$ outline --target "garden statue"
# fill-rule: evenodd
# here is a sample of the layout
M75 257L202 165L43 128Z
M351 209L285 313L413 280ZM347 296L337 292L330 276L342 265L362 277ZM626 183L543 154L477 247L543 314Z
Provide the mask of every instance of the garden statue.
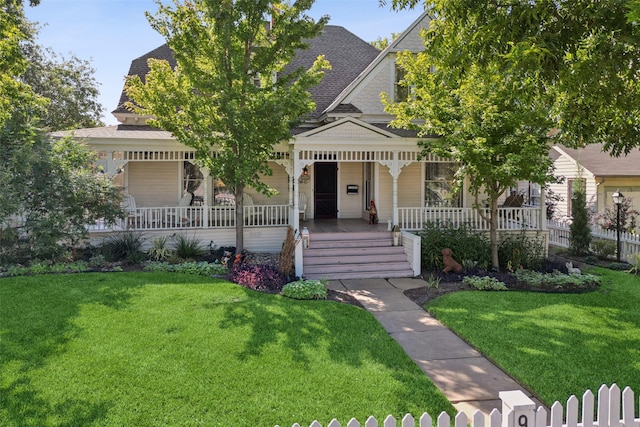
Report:
M370 200L369 217L369 224L377 224L378 222L378 218L377 211L374 200Z
M442 272L450 272L459 273L463 271L463 267L456 261L452 258L453 253L450 248L446 248L442 250L443 260L445 267Z

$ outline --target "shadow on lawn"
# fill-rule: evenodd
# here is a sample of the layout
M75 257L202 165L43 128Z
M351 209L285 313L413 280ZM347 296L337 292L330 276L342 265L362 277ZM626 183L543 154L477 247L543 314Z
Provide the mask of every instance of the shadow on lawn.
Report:
M3 379L0 389L0 425L88 425L105 417L110 406L107 402L98 404L89 400L68 399L59 404L52 404L42 397L32 382L33 371L47 365L49 358L64 352L67 344L79 332L72 322L79 314L82 306L88 304L99 304L115 309L125 308L136 289L146 284L149 276L142 275L118 274L117 279L102 273L92 273L83 275L47 275L0 279L0 375ZM154 277L154 283L158 283L158 277Z
M389 402L389 412L398 407L418 415L437 407L455 416L455 410L441 393L372 316L366 311L355 306L327 301L313 301L293 300L244 289L245 294L252 296L239 304L230 304L225 307L224 320L220 323L222 328L250 327L251 336L237 356L241 361L261 355L271 344L284 341L284 345L291 350L292 363L311 367L318 352L326 352L331 360L357 369L348 372L354 372L365 364L385 367L396 380L396 392ZM421 402L414 407L408 402ZM345 379L335 379L339 383Z
M537 393L547 405L557 400L563 402L572 394L579 396L587 389L596 390L600 385L616 383L622 387L629 386L635 390L640 389L640 366L637 362L640 355L640 319L637 314L640 298L639 288L607 282L598 291L580 294L548 294L519 292L499 293L474 293L474 297L450 295L445 304L437 300L430 304L429 310L478 349Z

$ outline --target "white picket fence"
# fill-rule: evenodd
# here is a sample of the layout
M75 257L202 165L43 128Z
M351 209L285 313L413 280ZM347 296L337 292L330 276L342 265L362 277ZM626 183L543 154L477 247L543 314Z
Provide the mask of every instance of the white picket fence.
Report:
M549 244L565 248L569 248L570 224L566 222L548 220L547 225L549 233ZM626 232L621 234L620 240L621 244L621 259L632 262L634 262L635 254L640 253L640 235ZM591 234L593 238L599 238L612 241L617 244L617 235L615 230L607 230L603 229L597 225L591 225Z
M521 391L499 392L502 403L502 412L495 409L488 415L488 426L482 412L476 411L470 421L464 412L459 412L454 419L453 427L510 427L640 427L640 418L636 418L636 401L632 390L628 386L621 392L618 385L614 384L610 387L603 385L599 388L596 401L594 394L589 390L583 394L581 408L578 398L571 396L564 407L558 402L553 403L549 415L544 407L536 407L535 403ZM380 424L374 417L369 417L362 425L355 419L350 420L344 427L399 427L434 427L434 421L429 414L425 413L417 420L408 413L399 422L389 414ZM436 419L436 427L452 427L450 416L443 412ZM334 418L326 427L342 427L342 425ZM309 427L323 427L318 421L313 421ZM302 427L297 422L293 427Z

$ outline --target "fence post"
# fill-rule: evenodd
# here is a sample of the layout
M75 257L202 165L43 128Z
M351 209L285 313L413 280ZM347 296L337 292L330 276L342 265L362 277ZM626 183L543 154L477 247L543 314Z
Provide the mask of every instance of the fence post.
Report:
M502 427L535 427L535 403L520 390L511 391L499 392L499 397L502 401Z

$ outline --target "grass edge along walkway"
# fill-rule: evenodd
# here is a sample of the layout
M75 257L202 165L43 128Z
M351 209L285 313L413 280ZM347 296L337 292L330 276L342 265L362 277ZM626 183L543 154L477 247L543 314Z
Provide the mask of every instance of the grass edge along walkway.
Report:
M595 268L594 273L603 277L603 285L598 291L580 294L570 294L509 291L505 292L470 291L449 294L429 302L424 308L534 393L548 406L557 400L563 403L573 394L579 397L588 389L595 392L603 384L617 383L621 388L628 386L635 390L640 389L640 277L623 272Z
M251 291L225 281L190 275L166 273L86 273L8 278L0 280L0 425L221 425L283 426L320 420L325 425L334 417L345 423L351 418L419 415L426 411L435 415L444 410L454 415L454 408L368 312L357 307L326 301L301 301Z

